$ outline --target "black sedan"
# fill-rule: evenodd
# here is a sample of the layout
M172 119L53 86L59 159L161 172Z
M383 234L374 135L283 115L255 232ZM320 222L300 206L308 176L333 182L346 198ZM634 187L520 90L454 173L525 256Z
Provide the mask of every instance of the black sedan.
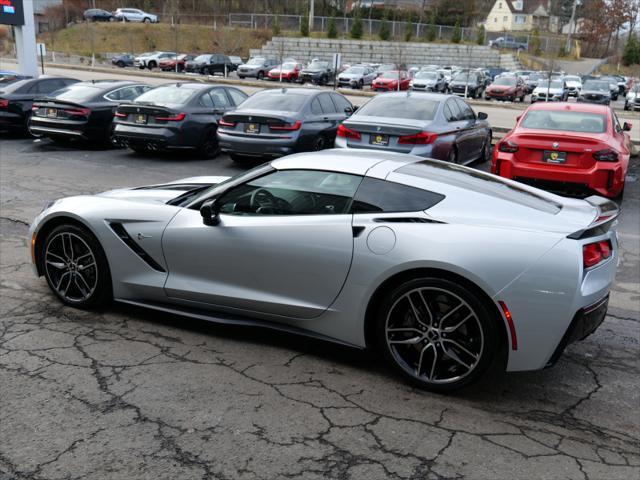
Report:
M27 131L30 118L32 114L32 107L34 99L50 93L68 86L79 81L75 79L63 77L40 76L38 79L28 79L20 80L7 84L0 84L0 129L13 129Z
M195 83L173 83L160 86L140 96L136 101L119 107L114 120L114 141L128 147L137 152L173 149L196 149L199 156L212 159L219 152L216 132L220 118L228 111L234 109L248 97L238 88Z
M85 11L83 15L87 21L98 22L104 22L115 21L115 17L112 13L105 10L96 8L92 8Z
M329 62L315 59L300 71L299 79L302 83L309 82L318 85L325 85L334 81L335 73Z
M235 111L225 115L219 123L218 136L220 148L229 153L233 161L241 161L253 158L274 158L297 152L320 150L332 146L340 123L353 113L354 107L344 96L338 93L306 88L284 88L258 92L252 96Z
M452 95L410 91L385 93L372 98L339 127L335 144L337 148L354 148L396 152L466 164L478 160L490 160L492 132L485 113L480 112L476 115L469 105L462 99Z
M100 142L107 142L111 141L112 122L115 111L118 105L132 100L151 88L150 86L130 81L105 80L99 81L79 82L57 92L50 96L39 99L34 102L32 116L29 129L33 135L44 136L56 140L72 139L93 140Z

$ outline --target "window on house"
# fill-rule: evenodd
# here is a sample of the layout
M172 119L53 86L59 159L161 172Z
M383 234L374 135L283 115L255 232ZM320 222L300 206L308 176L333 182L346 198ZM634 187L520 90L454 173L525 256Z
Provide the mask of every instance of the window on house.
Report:
M518 24L522 24L526 23L526 16L524 15L516 15L515 18L515 23Z
M507 22L508 18L508 16L504 16L503 18L503 22Z

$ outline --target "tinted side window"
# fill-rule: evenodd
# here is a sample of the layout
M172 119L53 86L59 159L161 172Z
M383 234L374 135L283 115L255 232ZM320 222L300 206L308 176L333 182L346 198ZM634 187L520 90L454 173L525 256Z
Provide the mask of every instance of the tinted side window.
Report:
M352 207L352 213L412 212L425 210L440 202L444 197L444 195L417 188L404 185L397 183L366 177L362 182L356 193Z
M447 101L446 105L448 105L451 115L452 120L449 121L456 121L460 120L462 115L458 106L454 99Z
M220 88L218 88L209 92L211 96L213 102L214 108L226 108L231 106L227 97L224 90Z
M451 103L449 100L448 102L446 102L443 110L444 112L445 119L449 122L456 121L456 120L455 116L450 107Z
M210 93L206 93L201 96L199 100L199 104L204 107L210 108L214 108L213 100L211 98L209 94Z
M345 111L345 109L349 108L353 108L350 102L347 100L342 96L336 93L330 93L331 97L333 101L336 106L338 112L341 113Z
M455 100L457 104L460 109L461 113L460 119L470 120L474 120L475 119L475 115L472 109L471 109L467 103L460 99L456 98Z
M322 94L318 96L318 99L322 108L323 112L326 114L331 114L336 113L336 109L331 99L328 94Z
M318 98L313 99L311 106L312 112L314 114L315 114L319 115L323 113L322 109L319 102Z
M236 106L241 104L247 97L247 95L240 91L232 88L231 88L227 90L233 102Z

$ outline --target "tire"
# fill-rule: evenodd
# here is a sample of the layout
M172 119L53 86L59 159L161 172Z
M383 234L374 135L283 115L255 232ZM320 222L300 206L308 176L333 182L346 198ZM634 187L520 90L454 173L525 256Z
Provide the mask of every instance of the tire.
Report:
M205 159L212 159L219 155L219 148L218 141L216 135L216 128L210 128L205 131L205 133L197 149L197 154L200 158Z
M260 71L257 74L257 80L263 80L264 78L264 72Z
M110 272L107 260L103 250L97 239L88 229L71 224L63 224L53 229L45 238L40 256L45 277L49 286L54 293L64 304L83 309L93 309L104 305L112 299L112 286Z
M629 109L628 103L625 100L624 109L626 111L630 110Z
M323 135L319 135L315 140L313 146L313 151L320 151L326 149L328 145L327 139Z
M148 23L152 23L151 22L150 18L146 17L143 19L143 23L150 24Z
M153 60L149 62L147 66L149 70L152 70L157 67L157 63Z
M498 350L499 340L496 322L480 297L462 284L447 279L432 277L423 277L404 282L387 293L379 305L375 326L376 339L387 360L407 379L418 387L437 392L446 392L456 390L477 380L493 362Z
M358 83L358 88L359 90L363 90L364 85L363 80L360 80Z
M119 61L115 64L120 68L124 68L125 67L125 63L123 61Z
M451 149L446 160L450 163L457 164L458 162L458 156L456 147L455 146L451 148Z
M244 78L245 80L245 76L238 75L239 79L243 80Z
M480 162L484 163L490 160L491 160L491 145L492 135L490 131L488 135L485 139L482 150L481 155L479 158Z

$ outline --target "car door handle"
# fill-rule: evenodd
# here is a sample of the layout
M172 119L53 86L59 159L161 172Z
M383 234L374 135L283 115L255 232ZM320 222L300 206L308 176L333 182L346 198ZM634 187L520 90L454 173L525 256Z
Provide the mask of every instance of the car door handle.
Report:
M325 121L328 121L329 119L329 117L323 117L324 122Z

